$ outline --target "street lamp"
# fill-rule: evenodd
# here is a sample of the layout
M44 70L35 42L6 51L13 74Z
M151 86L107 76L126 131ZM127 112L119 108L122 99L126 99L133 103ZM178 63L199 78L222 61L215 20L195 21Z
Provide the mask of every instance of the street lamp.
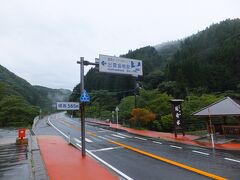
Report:
M137 91L138 93L139 89L143 89L142 88L138 82L136 82L135 89L134 90L135 102L135 106L134 106L136 110L137 106Z

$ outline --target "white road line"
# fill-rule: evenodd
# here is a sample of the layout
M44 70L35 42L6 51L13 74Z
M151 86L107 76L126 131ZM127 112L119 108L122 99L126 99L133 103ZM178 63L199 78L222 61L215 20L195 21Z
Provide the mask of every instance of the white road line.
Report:
M89 143L92 142L93 142L93 141L87 138L85 138L85 141ZM77 142L78 142L82 143L80 142L82 141L75 138L73 139ZM80 138L81 140L81 137Z
M100 138L105 140L109 140L108 139L102 136L97 136Z
M113 136L120 138L125 139L125 137L114 134L110 134Z
M73 139L78 143L82 143L80 142L82 141L76 138Z
M52 124L50 120L48 121L51 126L64 136L68 139L69 139L69 136L68 136L57 128L57 127Z
M88 150L86 150L88 154L89 154L96 159L108 167L114 171L118 174L125 178L127 180L133 180L133 179L122 172L109 164L94 154Z
M87 143L93 142L93 141L87 138L85 138L86 142L89 142Z
M158 144L163 144L161 142L153 141L151 142Z
M169 146L171 147L179 149L182 149L182 147L171 145Z
M124 147L116 146L118 147L113 147L105 148L94 150L88 150L91 152L98 152L112 150L122 148Z
M77 143L75 144L81 148L82 146L79 144Z
M148 140L143 138L138 137L133 137L140 140Z
M209 153L205 153L200 151L193 150L191 151L199 154L208 155L209 155Z
M114 171L118 174L125 178L127 180L133 180L133 179L122 172L109 164L94 154L88 150L86 148L86 152L93 157L108 167ZM50 123L55 129L66 137L69 137L64 133L62 132L51 123ZM81 148L81 145L77 143L75 144Z
M132 138L132 136L130 136L120 133L116 133L118 134L125 137L130 138Z
M227 158L223 158L226 160L227 160L240 163L240 160L238 160Z
M99 129L106 131L112 132L114 132L106 129L100 128L96 128Z

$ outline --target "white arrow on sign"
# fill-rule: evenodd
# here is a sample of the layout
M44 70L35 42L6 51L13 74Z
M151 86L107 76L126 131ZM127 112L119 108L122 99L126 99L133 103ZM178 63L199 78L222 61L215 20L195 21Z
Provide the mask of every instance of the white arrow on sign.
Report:
M176 112L176 117L179 118L181 114L177 113Z
M180 120L177 120L176 124L177 122L177 125L180 125Z

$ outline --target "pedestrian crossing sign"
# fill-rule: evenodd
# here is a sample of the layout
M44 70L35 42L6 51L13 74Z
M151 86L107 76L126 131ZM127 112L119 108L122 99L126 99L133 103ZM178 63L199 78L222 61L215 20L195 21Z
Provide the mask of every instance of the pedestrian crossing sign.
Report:
M87 92L88 91L84 90L83 91L80 98L80 102L90 102L90 97Z

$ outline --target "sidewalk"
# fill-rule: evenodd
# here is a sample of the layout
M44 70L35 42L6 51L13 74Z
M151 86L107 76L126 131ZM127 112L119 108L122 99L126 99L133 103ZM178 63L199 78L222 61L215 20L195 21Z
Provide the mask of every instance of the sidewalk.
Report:
M122 125L118 124L119 125L105 122L89 120L86 122L102 125L106 125L104 126L110 127L114 129L118 129L126 131L130 133L142 136L145 136L154 138L158 138L163 139L169 141L181 143L189 145L198 146L209 148L213 147L212 146L210 142L203 142L195 141L201 137L198 136L190 135L186 135L184 136L180 134L179 133L176 139L175 136L173 133L158 132L156 131L144 130L138 130L130 128L124 127ZM215 148L217 149L230 150L236 150L240 151L240 144L238 143L226 143L224 144L215 144Z
M111 172L99 164L94 160L87 155L83 158L79 150L68 144L62 137L58 136L48 136L42 135L37 137L38 144L48 173L49 179L55 180L75 180L79 179L94 180L98 179L111 180L117 180L118 177L110 173Z

